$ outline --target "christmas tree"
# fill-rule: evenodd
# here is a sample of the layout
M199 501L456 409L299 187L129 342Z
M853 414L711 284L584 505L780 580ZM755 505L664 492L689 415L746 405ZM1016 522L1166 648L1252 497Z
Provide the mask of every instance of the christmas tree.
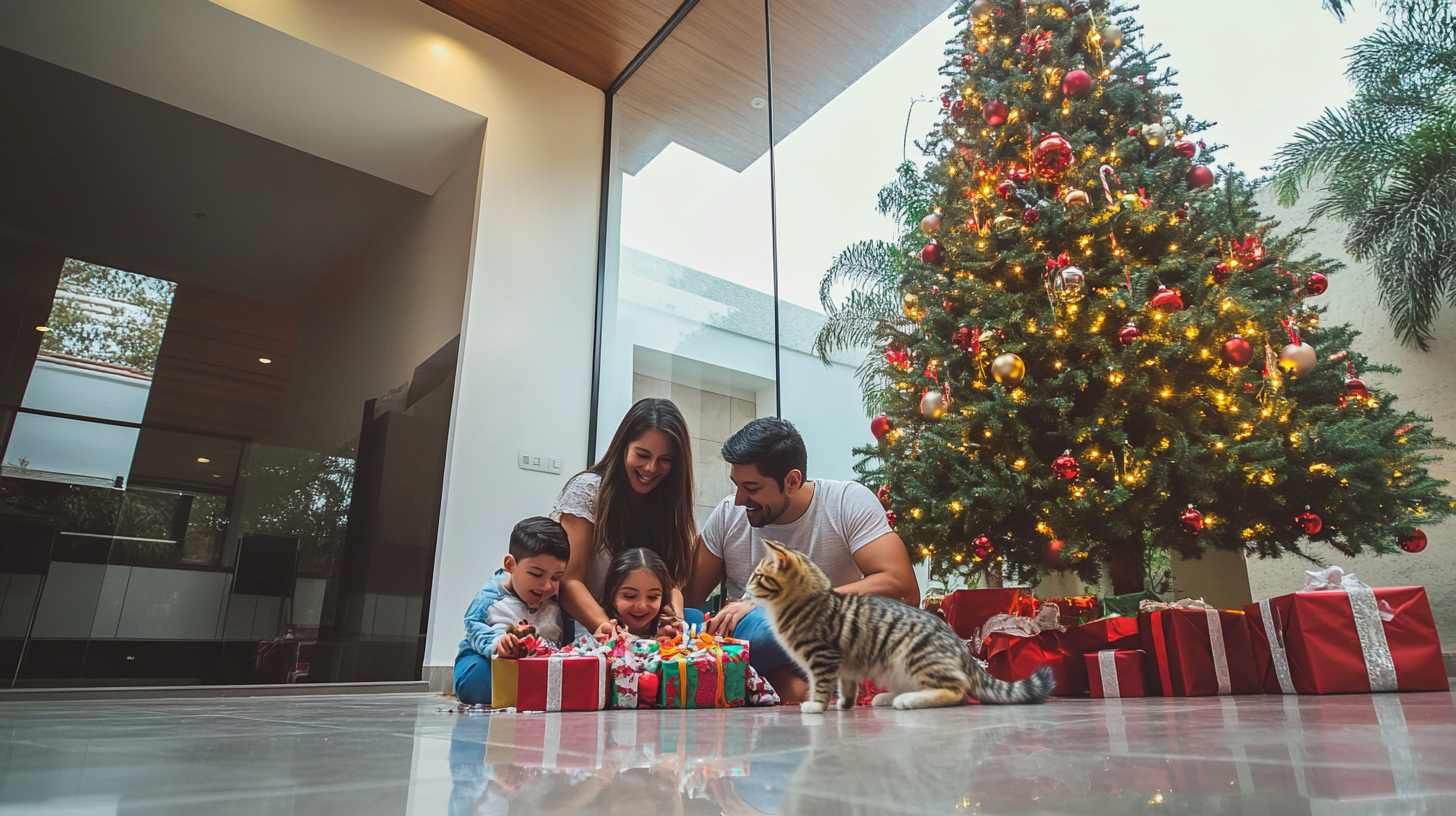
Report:
M1435 448L1448 447L1419 416L1394 410L1394 397L1362 382L1361 375L1384 370L1352 348L1353 329L1321 325L1319 299L1340 263L1317 256L1298 258L1299 230L1280 237L1253 206L1253 185L1228 168L1220 181L1211 167L1216 150L1196 137L1209 124L1183 115L1164 56L1132 44L1139 29L1126 10L1095 2L976 0L958 6L963 35L949 46L944 118L922 146L932 160L922 171L909 164L881 197L881 210L901 216L906 230L899 246L864 243L847 250L824 283L830 318L820 348L872 338L883 344L866 363L867 403L883 407L859 470L886 503L892 523L938 576L990 574L1035 582L1050 569L1073 569L1091 583L1107 567L1117 593L1142 590L1148 554L1171 551L1194 557L1211 546L1272 558L1322 541L1347 554L1423 548L1419 527L1449 515L1456 505L1426 469ZM845 279L861 285L837 308L828 292Z

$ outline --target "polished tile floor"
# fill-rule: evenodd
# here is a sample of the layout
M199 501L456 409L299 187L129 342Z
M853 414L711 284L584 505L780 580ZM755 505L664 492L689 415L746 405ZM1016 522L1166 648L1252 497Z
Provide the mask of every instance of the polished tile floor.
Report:
M675 814L1137 813L1147 811L1232 814L1456 814L1456 703L1451 694L1055 701L1040 707L976 707L908 712L864 709L807 716L794 709L466 715L445 712L451 701L422 695L253 699L0 704L0 816L110 816L114 814L317 814L466 816L470 814Z

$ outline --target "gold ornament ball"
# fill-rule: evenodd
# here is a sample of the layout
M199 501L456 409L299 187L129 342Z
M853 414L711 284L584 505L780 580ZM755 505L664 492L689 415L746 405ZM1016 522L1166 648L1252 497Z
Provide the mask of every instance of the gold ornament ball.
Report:
M1018 386L1025 377L1025 365L1023 361L1017 354L1007 352L997 356L992 363L991 370L994 378L997 382L1010 387Z
M1157 148L1162 146L1167 142L1168 138L1166 129L1160 124L1156 123L1143 125L1140 129L1140 136L1142 141L1150 148Z
M976 0L971 5L969 9L970 15L973 20L980 21L987 19L993 11L993 7L989 0Z
M1009 235L1017 231L1020 227L1019 219L1003 214L995 217L992 222L992 227L993 231L1002 236Z
M924 313L920 308L919 299L917 295L913 293L906 293L902 299L902 309L905 315L911 319L918 321L923 317Z
M1296 344L1291 343L1285 346L1279 353L1278 358L1279 366L1297 377L1304 377L1312 373L1315 367L1317 356L1315 350L1307 344L1302 343Z
M922 218L920 222L921 232L927 235L931 235L937 232L941 225L941 220L938 214L932 213Z
M1114 23L1105 27L1099 32L1100 36L1101 47L1106 51L1115 51L1121 47L1123 42L1123 29Z
M1086 206L1089 202L1089 196L1085 191L1078 189L1072 189L1067 192L1063 198L1064 205L1068 207L1077 206Z
M923 417L928 420L937 420L944 415L948 407L943 395L939 390L931 389L925 392L920 403L920 411Z

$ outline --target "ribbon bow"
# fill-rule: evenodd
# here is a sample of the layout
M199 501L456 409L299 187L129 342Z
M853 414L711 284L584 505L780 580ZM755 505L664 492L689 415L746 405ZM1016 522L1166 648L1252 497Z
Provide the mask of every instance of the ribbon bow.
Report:
M1174 609L1192 609L1203 610L1214 609L1214 607L1206 603L1202 598L1196 599L1185 598L1171 603L1152 600L1144 600L1139 603L1139 612L1160 611Z
M977 652L990 634L1002 632L1019 637L1033 637L1044 631L1065 631L1065 627L1060 622L1060 609L1056 603L1046 602L1040 609L1035 617L1018 616L1004 613L993 616L979 629L973 644Z
M1346 573L1341 566L1331 566L1321 570L1305 571L1306 576L1304 586L1301 592L1330 591L1348 591L1352 588L1359 588L1370 589L1369 585L1360 580L1352 573Z
M1071 260L1068 252L1062 252L1056 258L1047 260L1046 265L1048 272L1054 271L1071 265Z

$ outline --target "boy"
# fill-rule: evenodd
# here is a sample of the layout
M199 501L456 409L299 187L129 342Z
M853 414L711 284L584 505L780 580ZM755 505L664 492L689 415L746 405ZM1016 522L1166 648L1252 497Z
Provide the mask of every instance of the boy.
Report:
M507 627L524 623L533 627L537 637L560 644L563 636L574 632L574 625L568 621L555 597L566 568L570 551L566 532L558 522L539 516L522 520L513 529L503 567L482 588L466 612L464 619L466 635L460 646L454 669L454 689L461 703L489 705L491 701L491 655L515 656L519 640L507 631Z

